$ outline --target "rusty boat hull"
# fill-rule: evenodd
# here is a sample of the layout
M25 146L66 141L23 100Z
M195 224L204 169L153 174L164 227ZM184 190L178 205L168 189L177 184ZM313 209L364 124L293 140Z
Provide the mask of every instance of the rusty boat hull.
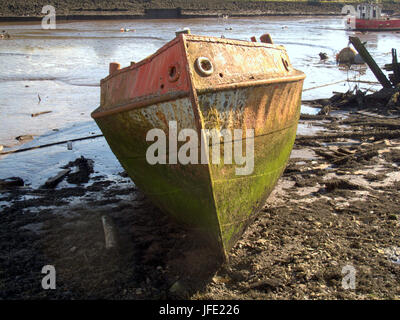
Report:
M113 152L134 182L153 203L180 222L204 235L207 243L225 258L232 247L262 206L281 175L287 163L294 143L300 111L302 86L305 75L292 67L284 47L269 43L253 42L180 34L175 38L149 57L124 69L111 64L110 75L101 81L101 104L92 114ZM146 141L146 136L151 129L162 129L168 142L173 133L169 124L176 121L176 133L188 128L202 136L205 130L253 129L254 137L241 136L240 141L244 151L248 142L254 145L254 165L250 174L238 175L236 169L241 165L234 159L228 165L224 161L224 140L220 147L221 155L219 163L212 161L211 151L207 156L210 161L184 164L167 160L176 159L176 154L187 141L178 141L174 156L168 147L166 151L167 164L150 164L145 154L153 141ZM199 156L203 148L199 139L197 143ZM205 58L206 65L199 64L199 58ZM212 140L209 145L210 151L213 145Z

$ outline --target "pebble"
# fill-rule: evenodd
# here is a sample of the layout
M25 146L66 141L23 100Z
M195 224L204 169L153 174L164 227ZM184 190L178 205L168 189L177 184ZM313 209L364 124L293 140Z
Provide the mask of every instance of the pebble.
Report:
M178 280L170 287L169 291L170 293L182 296L185 295L186 291L186 290L183 284Z
M260 239L255 242L258 244L263 245L267 243L269 241L265 239Z

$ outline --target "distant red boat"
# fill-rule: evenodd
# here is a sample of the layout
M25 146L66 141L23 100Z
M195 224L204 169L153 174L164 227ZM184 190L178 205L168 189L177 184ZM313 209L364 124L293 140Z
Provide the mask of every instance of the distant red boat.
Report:
M390 18L382 14L382 9L379 5L373 4L361 4L357 6L355 18L349 18L346 23L348 28L355 30L364 31L391 31L400 30L400 18Z
M377 31L391 31L400 30L400 19L392 19L387 18L387 19L368 20L362 19L356 19L356 30Z

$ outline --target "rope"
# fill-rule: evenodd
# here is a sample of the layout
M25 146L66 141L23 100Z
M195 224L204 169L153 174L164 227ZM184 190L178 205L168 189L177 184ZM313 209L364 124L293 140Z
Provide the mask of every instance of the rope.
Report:
M346 82L349 80L345 79L347 80L343 80L330 83L321 85L319 86L309 88L305 89L303 89L303 92L319 88L328 86L340 83Z
M97 138L99 137L103 137L102 133L98 135L88 136L74 139L61 141L47 144L31 147L14 150L3 152L0 153L0 156L3 155L15 153L23 152L31 150L43 148L66 143L70 142L79 141Z

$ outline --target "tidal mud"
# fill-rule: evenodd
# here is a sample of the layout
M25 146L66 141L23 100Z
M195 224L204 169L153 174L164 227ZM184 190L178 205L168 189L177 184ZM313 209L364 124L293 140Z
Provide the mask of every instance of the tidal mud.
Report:
M1 207L0 224L0 299L34 299L41 298L64 299L268 299L399 299L400 266L392 256L398 251L399 237L400 137L386 139L380 136L381 129L389 120L385 118L366 116L353 111L339 114L332 112L329 119L300 120L304 124L325 127L324 134L317 134L311 141L310 136L298 136L288 167L260 214L231 251L228 262L221 263L196 234L177 224L152 205L122 171L114 177L88 174L88 183L45 189L14 185L2 191L0 198ZM112 219L118 240L116 250L106 250L102 216ZM43 265L54 265L57 271L57 290L42 290L41 285ZM346 289L342 287L343 269L346 265L356 269L355 289ZM62 166L72 168L88 162L80 158ZM338 127L350 137L336 136ZM400 125L400 119L390 119L391 125ZM367 137L360 138L359 131L372 133Z

